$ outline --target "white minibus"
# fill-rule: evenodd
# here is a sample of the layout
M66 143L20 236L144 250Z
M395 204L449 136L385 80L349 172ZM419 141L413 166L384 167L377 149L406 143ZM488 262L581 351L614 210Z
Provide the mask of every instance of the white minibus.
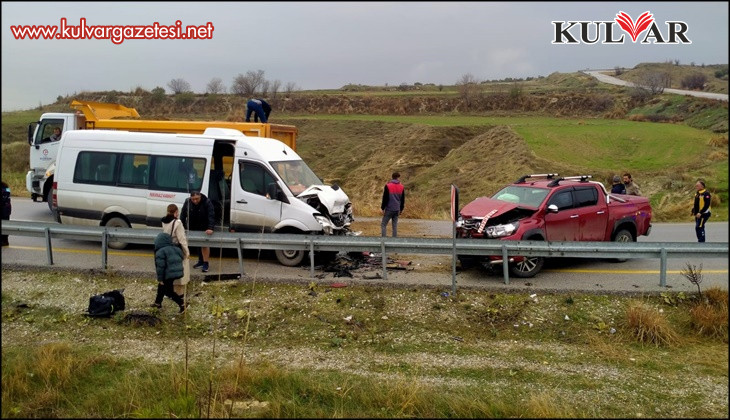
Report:
M133 132L104 130L72 130L64 133L59 145L53 201L53 209L59 222L65 224L123 227L160 227L168 204L175 203L180 209L192 190L200 191L212 201L216 210L217 229L238 232L270 232L316 234L348 234L353 220L352 205L344 191L336 185L326 185L290 147L275 139L245 136L235 129L208 128L203 135ZM275 251L280 263L291 266L301 264L306 251ZM109 247L124 248L127 243L115 242Z

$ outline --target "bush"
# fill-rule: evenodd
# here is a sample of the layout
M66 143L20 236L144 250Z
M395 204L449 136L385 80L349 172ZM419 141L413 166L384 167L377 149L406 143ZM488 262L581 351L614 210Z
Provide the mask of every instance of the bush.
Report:
M681 82L681 86L683 89L698 90L702 90L707 81L706 75L699 73L695 73L684 78L683 78Z
M653 344L656 346L670 346L676 344L679 339L675 331L671 328L663 314L652 308L648 307L642 303L632 303L627 310L626 317L626 325L633 337L639 342L643 344Z

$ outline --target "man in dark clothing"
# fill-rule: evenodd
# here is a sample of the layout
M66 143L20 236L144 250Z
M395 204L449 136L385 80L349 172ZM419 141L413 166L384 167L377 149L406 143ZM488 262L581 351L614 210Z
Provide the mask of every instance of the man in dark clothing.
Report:
M2 183L2 220L9 220L11 213L12 209L11 204L11 194L9 186L3 180ZM2 235L2 246L9 246L8 235Z
M385 185L382 198L381 209L383 213L383 217L381 223L381 236L386 237L386 228L389 221L392 220L392 229L393 237L397 237L397 229L398 217L403 212L405 201L405 194L403 185L399 181L400 174L397 172L392 173L392 179Z
M215 226L215 212L212 202L204 195L197 191L192 191L189 198L185 202L182 208L180 219L185 227L189 230L196 231L205 231L206 234L211 235ZM209 272L209 263L210 247L201 247L198 256L198 261L192 268L198 268L202 267L202 272Z
M246 122L250 122L250 118L253 111L254 114L254 121L258 122L260 118L262 123L267 123L270 114L272 109L270 105L262 98L256 99L250 99L247 103L247 110L245 120Z
M704 181L698 180L695 186L697 191L694 198L694 203L692 211L692 214L696 221L696 225L695 229L698 242L705 242L705 225L711 214L711 210L710 206L711 200L711 194L706 189Z
M612 185L611 194L626 194L626 188L621 179L618 175L617 175L613 177Z

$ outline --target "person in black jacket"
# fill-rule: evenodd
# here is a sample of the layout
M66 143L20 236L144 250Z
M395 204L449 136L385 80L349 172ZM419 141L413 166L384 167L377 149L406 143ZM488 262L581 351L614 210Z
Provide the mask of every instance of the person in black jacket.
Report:
M696 183L695 187L697 191L694 198L694 204L692 210L692 214L695 219L696 223L695 231L699 242L705 242L705 226L707 221L711 215L711 209L710 205L711 201L711 195L705 186L705 182L699 179Z
M626 188L621 179L621 178L617 175L613 177L611 192L611 194L626 194Z
M212 202L203 194L194 190L186 200L183 206L180 219L185 227L189 230L194 231L205 231L206 234L211 235L215 226L215 212ZM201 247L198 256L198 261L192 268L198 268L202 267L202 272L209 272L209 263L210 247Z
M2 180L2 220L9 220L11 213L12 209L11 204L11 196L10 189L7 183ZM2 235L2 246L8 246L9 244L8 235Z

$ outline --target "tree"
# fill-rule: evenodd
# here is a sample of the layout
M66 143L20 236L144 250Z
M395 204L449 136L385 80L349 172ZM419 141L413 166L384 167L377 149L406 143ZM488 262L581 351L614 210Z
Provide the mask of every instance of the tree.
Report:
M293 82L287 82L287 84L285 86L284 90L286 94L290 94L294 91L299 89L298 88L297 85Z
M231 89L232 93L243 96L253 96L265 80L263 70L258 70L256 71L247 71L246 75L240 74L235 78Z
M653 95L661 94L671 81L671 78L668 73L662 72L646 72L640 76L636 84L636 88L643 90Z
M167 85L174 94L178 94L191 91L191 87L188 82L181 78L172 79Z
M226 88L223 84L222 79L215 77L207 84L206 88L206 92L212 94L225 93L226 89Z
M461 78L457 81L456 85L460 96L464 102L467 108L476 100L480 90L478 86L479 82L472 74L468 73L461 76Z
M272 81L270 85L270 89L271 97L275 99L278 95L278 93L281 88L281 81L277 79L277 80Z

